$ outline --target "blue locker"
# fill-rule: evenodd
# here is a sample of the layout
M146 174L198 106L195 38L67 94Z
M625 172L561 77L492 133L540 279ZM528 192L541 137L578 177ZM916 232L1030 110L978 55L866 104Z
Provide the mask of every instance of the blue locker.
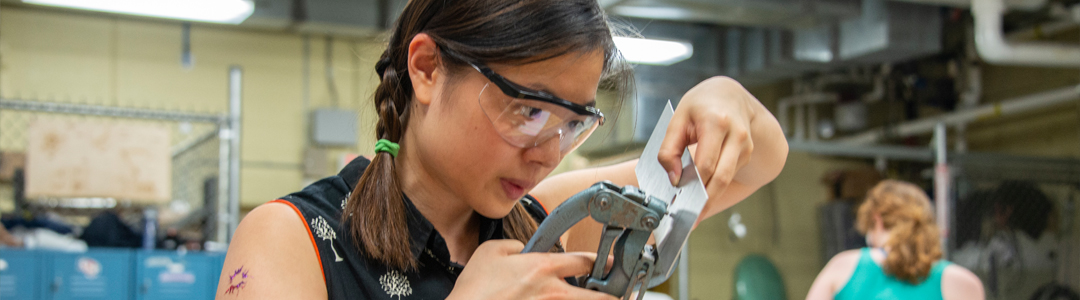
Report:
M136 253L136 300L205 299L213 299L219 273L222 268L218 264L218 255L210 255L199 252L190 252L184 255L180 255L174 251L154 251L150 252L140 251Z
M226 256L224 252L211 252L206 255L212 257L214 264L211 269L211 274L209 284L210 291L212 296L215 296L220 277L223 267L224 261Z
M44 279L48 281L49 286L45 299L61 300L72 299L96 299L125 300L132 299L133 285L133 251L124 249L103 249L97 248L84 253L65 253L55 252L49 253L51 267L46 272Z
M43 289L41 274L43 256L36 251L15 250L6 248L0 250L0 299L9 300L35 300L39 299Z

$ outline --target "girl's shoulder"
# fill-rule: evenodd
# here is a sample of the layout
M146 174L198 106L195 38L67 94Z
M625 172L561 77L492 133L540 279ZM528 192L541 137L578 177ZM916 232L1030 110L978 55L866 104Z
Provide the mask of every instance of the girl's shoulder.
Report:
M306 229L302 218L298 218L294 209L283 203L270 202L259 206L246 215L237 228L230 243L218 285L217 293L219 297L227 296L238 299L294 298L326 299L325 283L316 248L312 247L310 234ZM250 290L245 287L254 285L262 288Z

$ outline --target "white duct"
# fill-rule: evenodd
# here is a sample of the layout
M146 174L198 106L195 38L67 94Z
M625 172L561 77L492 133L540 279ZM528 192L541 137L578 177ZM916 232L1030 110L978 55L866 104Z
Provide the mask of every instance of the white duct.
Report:
M995 64L1022 65L1054 67L1080 67L1080 47L1038 43L1010 44L1002 34L1002 16L1006 9L1003 0L972 0L972 11L975 21L975 38L977 51L984 61Z
M983 105L972 109L950 113L934 117L926 118L899 124L893 127L891 132L897 136L907 136L932 132L936 124L941 123L948 125L964 124L972 121L992 118L1034 110L1074 101L1080 97L1080 85L1076 85L1032 95L1017 98L997 103ZM838 142L848 144L872 144L882 139L886 134L887 128L878 128L842 139Z

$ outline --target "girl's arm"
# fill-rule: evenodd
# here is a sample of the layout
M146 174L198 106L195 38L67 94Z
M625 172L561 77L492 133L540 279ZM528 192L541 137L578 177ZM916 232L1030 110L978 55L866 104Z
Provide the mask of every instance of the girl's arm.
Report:
M699 222L741 201L777 176L785 163L788 150L786 140L776 120L760 102L733 80L722 76L703 81L684 96L674 114L664 141L659 158L668 170L679 169L678 157L672 153L682 154L682 148L689 146L710 198L699 218ZM574 194L601 180L608 180L619 185L638 185L634 171L637 159L610 166L573 171L554 176L541 182L530 194L552 209ZM594 251L599 241L600 224L588 219L568 232L566 246L570 251Z
M280 203L268 203L260 206L250 212L237 227L234 237L230 244L219 281L215 299L328 299L326 288L320 262L303 221L291 207Z

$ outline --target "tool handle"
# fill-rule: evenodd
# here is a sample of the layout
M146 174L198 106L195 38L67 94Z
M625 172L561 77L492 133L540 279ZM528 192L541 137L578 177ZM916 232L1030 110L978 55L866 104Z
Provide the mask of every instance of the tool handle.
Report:
M562 204L555 208L547 218L540 225L535 233L525 247L522 253L539 252L546 252L550 250L565 232L590 214L588 207L589 203L596 194L604 189L603 183L597 183L589 188L570 197Z

